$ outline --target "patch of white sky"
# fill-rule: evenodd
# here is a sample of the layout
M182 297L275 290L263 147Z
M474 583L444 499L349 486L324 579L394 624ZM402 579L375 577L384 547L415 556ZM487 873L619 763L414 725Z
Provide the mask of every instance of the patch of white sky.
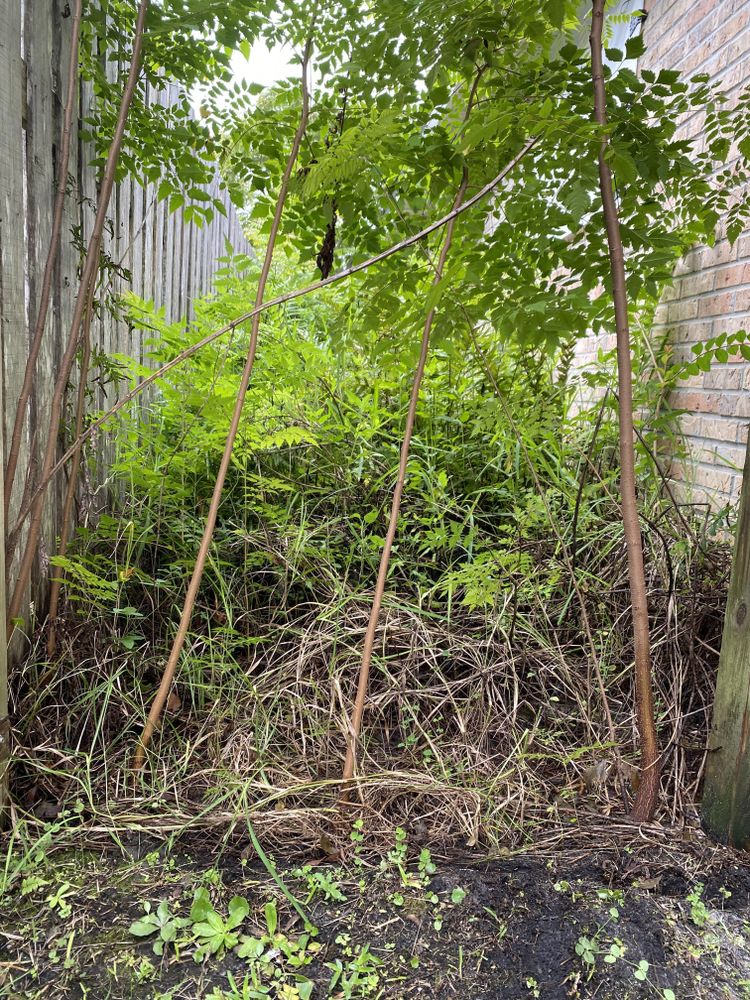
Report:
M231 65L235 81L239 82L243 81L268 86L293 74L296 69L291 61L293 54L291 46L279 46L269 49L262 41L258 41L252 47L249 58L236 51L232 56Z
M275 46L271 49L260 39L253 44L248 58L237 50L231 57L231 66L234 82L258 84L267 87L298 72L297 66L292 62L293 51L291 46ZM616 0L611 13L620 16L610 19L608 45L624 48L624 43L633 31L633 23L624 18L623 14L636 12L642 5L634 0ZM582 7L580 38L576 36L576 41L582 48L586 48L588 28L585 12L588 8L588 1ZM197 88L193 95L193 102L197 110L201 102L201 88Z
M231 56L231 67L234 83L250 83L268 87L299 72L298 68L292 61L294 53L291 46L276 46L270 49L264 42L259 40L253 44L248 58L237 50ZM196 87L190 97L197 112L201 104L204 88ZM229 93L225 98L226 103L231 99Z

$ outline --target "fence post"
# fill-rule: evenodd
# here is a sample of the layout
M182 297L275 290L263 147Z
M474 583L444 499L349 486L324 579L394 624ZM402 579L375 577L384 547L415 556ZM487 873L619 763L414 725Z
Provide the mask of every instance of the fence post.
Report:
M709 833L717 839L744 850L750 850L750 631L750 444L746 452L738 521L719 663L702 807L703 821Z
M10 734L7 643L5 639L6 633L6 601L5 543L6 531L4 505L0 502L0 829L5 821L9 803ZM2 435L0 435L0 499L4 494L4 476L5 460ZM0 377L0 415L3 411L3 385Z
M0 434L2 442L13 419L11 385L14 389L20 384L28 345L25 300L24 198L23 194L22 153L24 140L23 125L25 102L25 79L21 51L23 4L16 0L0 0L0 147L0 348L0 427L4 421L5 433ZM3 630L0 653L0 819L8 804L8 765L10 753L8 707L7 646ZM5 628L6 590L5 583L5 525L0 517L0 628ZM0 482L4 466L3 448L0 444Z

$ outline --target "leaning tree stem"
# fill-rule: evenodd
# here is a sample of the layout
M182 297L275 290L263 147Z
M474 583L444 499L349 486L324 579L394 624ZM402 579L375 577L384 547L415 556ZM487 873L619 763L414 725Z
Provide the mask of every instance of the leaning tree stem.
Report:
M635 655L636 708L640 738L641 761L640 780L631 814L636 821L645 822L651 819L656 807L660 782L660 759L655 725L648 609L642 541L636 494L631 349L623 246L611 170L606 158L609 142L607 133L606 94L602 53L602 36L605 0L593 0L590 40L595 119L601 128L598 161L601 197L609 252L611 284L615 313L618 378L618 397L621 507L627 554Z

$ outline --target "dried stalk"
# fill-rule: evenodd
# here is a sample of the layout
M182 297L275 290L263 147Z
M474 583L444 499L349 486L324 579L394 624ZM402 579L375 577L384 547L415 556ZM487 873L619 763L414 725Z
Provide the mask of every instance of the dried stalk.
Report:
M116 170L130 108L136 88L140 69L148 0L141 0L137 18L130 66L119 110L117 123L107 157L99 195L95 220L88 246L66 349L60 365L51 404L49 429L40 477L41 482L49 480L55 461L55 454L62 417L64 395L77 348L81 326L99 265L99 253L108 208L115 180ZM11 637L30 576L40 534L44 504L42 491L37 490L30 508L31 516L28 535L18 575L8 609L8 640Z
M634 437L631 350L623 247L610 167L606 159L608 146L605 84L602 55L602 36L605 0L593 0L590 40L595 118L602 132L598 156L600 187L609 250L612 290L615 312L618 368L620 479L621 506L628 559L635 651L636 705L641 746L641 766L640 781L631 815L637 822L648 822L655 811L660 784L660 760L655 725L647 594L635 481Z
M203 534L183 606L179 625L161 681L136 748L133 763L134 772L139 772L143 765L146 751L167 700L187 634L212 540L224 486L230 463L256 355L262 303L292 174L307 126L309 111L309 99L307 76L311 45L308 41L302 61L302 111L280 187L273 220L256 294L254 314L247 356L238 391L232 418L215 484Z
M76 0L73 11L66 98L60 148L60 157L49 249L47 254L35 324L21 388L16 408L5 473L4 492L4 507L6 522L17 468L24 423L31 394L48 313L53 277L60 246L60 239L67 186L71 142L72 122L75 110L78 85L78 59L83 0Z
M358 739L360 735L368 688L373 649L384 594L392 548L397 529L420 390L428 354L431 331L436 310L435 305L428 310L423 329L420 352L413 378L410 399L401 447L398 473L392 496L388 527L381 554L377 579L365 637L342 777L342 802L346 802L350 785L355 771ZM451 219L446 228L431 287L433 291L441 284L446 260L451 246L457 210L461 207L468 184L468 170L464 167L461 183L454 200ZM463 120L467 120L470 114L484 67L478 71L473 82Z
M85 316L81 341L82 353L76 406L75 433L76 440L81 437L85 415L86 394L91 348L90 332L93 302L89 301ZM80 445L73 454L66 493L57 556L62 557L66 556L73 514L73 508L78 481L82 449ZM57 648L57 620L61 588L65 570L58 565L57 574L51 584L48 615L49 627L47 646L48 659L54 658Z

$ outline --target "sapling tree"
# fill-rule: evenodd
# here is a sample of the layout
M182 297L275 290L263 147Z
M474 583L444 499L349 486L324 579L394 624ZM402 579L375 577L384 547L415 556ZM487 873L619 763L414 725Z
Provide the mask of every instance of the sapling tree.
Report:
M135 753L133 767L137 773L143 765L146 751L167 699L188 631L203 573L209 553L223 491L243 413L243 409L256 357L261 316L258 310L252 320L247 356L233 408L232 417L215 483L202 537L181 613L180 622L164 672ZM298 125L294 135L278 194L264 259L258 283L255 302L256 310L262 304L292 175L307 127L309 114L308 72L312 43L311 38L306 42L301 62L301 111Z
M99 255L108 207L116 177L119 157L131 103L136 89L139 75L148 7L148 0L141 0L139 7L129 64L129 70L120 102L116 125L108 151L97 204L97 210L83 266L65 351L57 374L50 409L50 420L40 473L42 481L49 476L54 463L63 410L65 392L79 342L81 325L93 299L95 279L99 268ZM43 514L44 496L39 494L32 506L28 534L8 609L7 639L12 635L36 554Z
M636 705L641 745L641 766L640 779L632 814L639 822L651 819L656 806L659 787L659 755L655 723L647 594L642 540L636 495L631 349L624 253L618 212L614 191L614 180L608 157L606 93L602 52L602 40L605 0L593 0L590 41L594 95L595 118L602 131L598 155L600 187L609 254L617 340L620 488L624 534L627 548L635 654Z
M431 287L431 298L423 328L419 355L413 378L409 404L400 455L397 477L392 496L387 531L382 548L377 580L364 641L356 694L351 722L351 732L343 769L343 796L348 795L348 784L355 774L357 743L360 733L367 694L369 675L374 645L387 578L391 554L397 530L420 391L429 349L430 337L437 306L433 303L437 298L451 245L456 221L453 217L446 227ZM469 182L468 169L464 166L453 206L454 213L463 202ZM486 66L481 66L471 86L463 122L468 121L479 83Z

